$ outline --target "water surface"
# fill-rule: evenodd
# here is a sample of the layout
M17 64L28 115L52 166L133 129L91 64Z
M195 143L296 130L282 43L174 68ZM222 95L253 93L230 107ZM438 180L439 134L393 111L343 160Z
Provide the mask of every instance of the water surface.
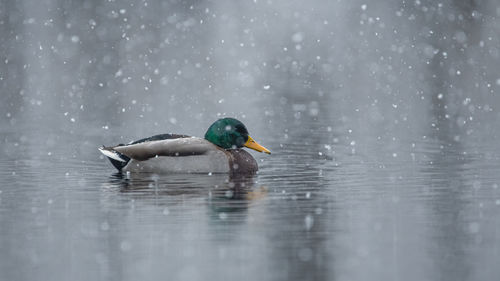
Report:
M190 175L116 174L111 165L95 150L104 137L100 135L74 135L53 131L36 133L40 138L16 131L6 131L0 164L0 276L2 280L135 280L142 279L197 280L495 280L500 274L497 264L500 259L500 200L498 164L499 152L496 143L467 138L452 142L438 134L423 136L368 135L359 139L346 123L332 129L328 123L314 118L291 119L295 127L275 128L255 138L272 150L272 156L254 153L260 165L259 175L247 178L230 178L226 175ZM107 139L121 137L108 134ZM264 132L265 126L256 131Z

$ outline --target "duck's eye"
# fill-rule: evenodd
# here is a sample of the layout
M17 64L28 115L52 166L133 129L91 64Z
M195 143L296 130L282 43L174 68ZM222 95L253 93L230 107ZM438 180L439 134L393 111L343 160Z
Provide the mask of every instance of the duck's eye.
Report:
M232 130L232 126L228 125L225 127L226 132L227 131L231 131Z
M235 126L235 130L240 133L243 134L248 134L248 133L245 127L239 124Z

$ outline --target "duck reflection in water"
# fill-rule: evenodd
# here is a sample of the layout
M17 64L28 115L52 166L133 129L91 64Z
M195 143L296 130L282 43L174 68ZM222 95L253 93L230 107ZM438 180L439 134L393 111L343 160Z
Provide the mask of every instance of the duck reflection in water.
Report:
M143 173L139 174L130 174L116 173L111 176L106 187L110 189L115 189L129 197L131 197L135 200L142 200L155 199L155 204L168 205L174 205L181 204L190 199L202 198L206 198L210 207L217 213L241 212L247 209L250 202L262 199L267 196L267 188L263 186L258 186L254 175L237 176L225 174L215 174L209 175L191 174L187 176L184 174L175 175L175 174L166 175L150 174Z

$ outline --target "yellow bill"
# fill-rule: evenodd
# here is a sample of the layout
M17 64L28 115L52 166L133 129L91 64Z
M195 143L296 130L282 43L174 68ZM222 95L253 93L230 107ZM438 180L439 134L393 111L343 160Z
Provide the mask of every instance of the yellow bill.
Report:
M255 150L260 152L264 152L268 154L271 154L271 152L267 149L256 142L249 136L248 135L248 139L244 145L244 146Z

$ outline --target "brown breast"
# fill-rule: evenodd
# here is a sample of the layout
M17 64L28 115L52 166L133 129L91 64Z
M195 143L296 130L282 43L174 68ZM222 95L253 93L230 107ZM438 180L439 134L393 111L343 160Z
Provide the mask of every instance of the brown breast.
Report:
M230 170L232 174L255 174L258 170L258 166L256 161L251 154L246 151L242 149L234 149L230 150L224 150L228 156L229 160Z

